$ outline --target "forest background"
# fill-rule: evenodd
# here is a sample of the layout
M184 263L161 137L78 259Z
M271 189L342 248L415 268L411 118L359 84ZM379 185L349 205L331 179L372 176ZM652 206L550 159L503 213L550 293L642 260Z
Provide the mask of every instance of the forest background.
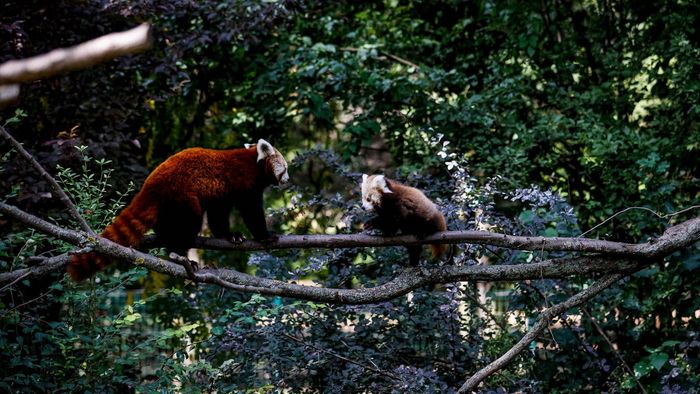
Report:
M266 193L270 225L283 234L335 234L360 232L366 215L358 202L361 173L381 172L423 190L441 206L452 229L485 229L514 235L582 236L636 243L660 235L667 226L698 215L696 210L670 216L699 202L700 151L700 7L694 2L440 1L51 1L4 2L0 9L0 61L31 56L148 22L155 28L152 49L91 68L23 85L19 102L0 110L0 121L61 182L94 228L103 229L157 163L185 147L234 148L264 137L290 159L291 188ZM39 280L25 279L0 293L0 353L5 361L0 386L8 391L157 391L276 391L451 392L464 378L507 351L532 324L537 311L592 284L594 277L498 283L485 287L470 282L423 288L387 302L365 305L337 305L241 293L119 265L87 283L75 284L59 273ZM557 321L509 366L489 378L479 390L542 392L612 391L693 392L698 388L700 303L698 296L700 253L696 244L630 276ZM329 287L356 288L384 282L398 274L405 256L402 248L353 248L241 253L205 251L199 257L206 263L282 280L313 281ZM33 167L15 157L4 143L0 191L5 201L68 226L71 219ZM0 269L4 272L27 266L29 256L58 254L73 248L1 216ZM571 254L505 250L462 244L455 264L527 263ZM613 214L630 207L646 207L627 211L597 227Z

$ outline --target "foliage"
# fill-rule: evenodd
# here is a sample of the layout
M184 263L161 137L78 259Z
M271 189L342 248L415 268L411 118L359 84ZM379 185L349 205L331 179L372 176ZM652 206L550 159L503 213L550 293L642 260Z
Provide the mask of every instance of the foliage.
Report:
M423 190L441 206L452 229L482 229L524 235L577 236L623 208L641 205L663 216L632 209L586 235L637 243L659 235L665 226L698 213L665 216L700 201L700 106L698 8L697 3L553 2L423 0L370 2L158 0L154 1L18 2L5 5L0 19L0 61L40 53L149 20L157 27L155 45L149 52L22 87L22 107L30 116L8 126L52 173L59 174L92 224L100 229L118 208L113 201L130 194L129 181L140 184L148 169L174 151L188 146L235 147L263 136L291 158L292 188L266 195L272 224L284 233L349 233L359 231L367 215L358 204L360 173L380 171ZM86 287L52 279L3 292L2 354L13 354L12 366L4 372L7 385L35 376L37 390L142 386L144 391L202 387L201 391L327 391L332 388L378 392L444 392L458 387L466 376L504 352L532 322L538 310L586 287L590 278L494 285L487 294L488 306L511 330L503 330L475 306L476 284L454 284L416 291L410 296L375 305L344 307L234 293L137 272L111 271ZM700 252L697 245L650 266L562 319L510 367L488 380L483 391L530 392L637 391L637 383L621 364L622 357L649 392L693 392L698 385L698 275ZM244 254L203 253L202 259L264 276L352 288L379 284L398 273L405 252L400 248L313 250ZM67 224L68 217L48 194L45 182L21 160L4 160L0 191L9 201ZM53 255L66 247L1 220L0 267L5 271L23 266L30 255ZM461 244L456 264L526 263L565 254L510 251ZM137 298L115 301L110 295L123 291ZM12 108L0 112L2 119L12 118ZM612 349L595 325L617 346ZM86 317L76 312L89 305Z

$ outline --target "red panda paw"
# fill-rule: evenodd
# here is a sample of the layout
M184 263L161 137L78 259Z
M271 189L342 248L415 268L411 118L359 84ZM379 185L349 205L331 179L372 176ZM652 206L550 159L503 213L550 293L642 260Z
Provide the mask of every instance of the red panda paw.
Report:
M233 232L230 238L230 242L236 244L243 242L245 239L244 235L242 233L238 232Z

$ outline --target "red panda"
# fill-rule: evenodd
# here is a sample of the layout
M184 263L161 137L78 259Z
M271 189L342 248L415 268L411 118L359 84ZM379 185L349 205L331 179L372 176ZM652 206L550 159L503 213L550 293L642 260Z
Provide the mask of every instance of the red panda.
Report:
M447 230L445 218L434 203L429 199L418 189L403 185L382 175L369 175L363 174L362 187L362 204L365 209L374 211L377 215L364 224L365 229L379 229L386 235L395 235L399 230L403 234L410 234L422 238L433 233ZM414 267L419 261L423 246L408 246L409 264ZM450 246L445 244L432 244L431 248L433 257L437 259L443 256Z
M287 164L281 153L265 140L260 139L256 145L247 145L243 149L219 150L199 148L186 149L171 156L153 170L131 202L100 235L123 246L136 247L149 229L154 229L157 241L170 251L182 255L192 246L201 228L204 213L206 212L210 229L214 237L230 239L235 235L230 231L229 216L233 207L237 208L246 226L256 240L269 240L274 238L267 230L263 206L263 189L269 185L281 185L288 182ZM84 279L103 269L108 262L105 256L93 252L74 256L68 265L68 273L76 281Z

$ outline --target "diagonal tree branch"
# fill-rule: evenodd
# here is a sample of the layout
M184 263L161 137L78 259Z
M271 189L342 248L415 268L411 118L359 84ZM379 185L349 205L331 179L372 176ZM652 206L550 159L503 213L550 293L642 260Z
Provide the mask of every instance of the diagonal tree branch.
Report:
M20 93L20 88L19 84L51 76L68 71L89 67L121 56L140 52L150 47L152 41L150 24L145 23L127 31L108 34L72 47L55 49L48 53L25 59L11 60L0 65L0 108L18 98Z
M0 124L0 135L10 143L20 155L24 159L29 162L48 183L53 191L67 208L71 215L79 224L82 229L91 235L95 235L95 232L91 229L89 225L78 211L76 207L69 197L50 174L38 163L30 153L26 151L22 145L10 135L6 129Z
M150 47L151 43L151 29L149 24L145 23L139 26L123 32L111 33L72 47L55 49L45 54L40 55L25 59L7 61L0 65L0 84L14 84L28 82L44 78L64 72L90 67L102 62L113 59L117 57L142 51Z
M459 389L457 393L465 393L470 392L476 388L484 379L501 369L520 353L547 328L551 319L571 308L581 305L625 276L627 274L621 273L616 273L604 277L599 280L581 292L561 303L544 310L541 314L536 324L510 349L500 357L470 377Z

